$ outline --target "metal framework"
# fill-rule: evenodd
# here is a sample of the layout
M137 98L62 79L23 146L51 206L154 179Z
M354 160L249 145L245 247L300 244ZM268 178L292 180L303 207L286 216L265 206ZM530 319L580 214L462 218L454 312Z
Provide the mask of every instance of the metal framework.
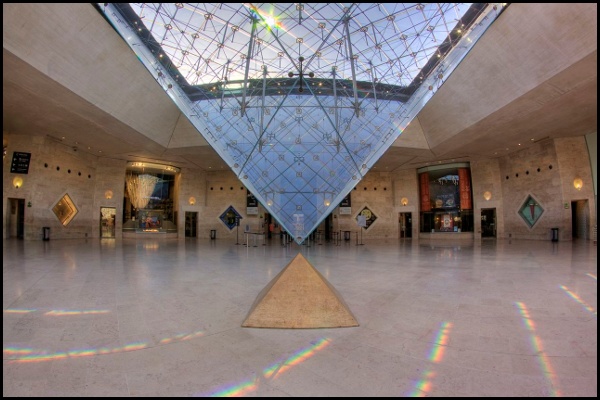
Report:
M157 81L208 142L268 211L299 244L330 214L404 130L503 9L503 3L353 3L347 6L341 3L97 3L97 7L131 47ZM310 69L315 75L307 77L302 70Z

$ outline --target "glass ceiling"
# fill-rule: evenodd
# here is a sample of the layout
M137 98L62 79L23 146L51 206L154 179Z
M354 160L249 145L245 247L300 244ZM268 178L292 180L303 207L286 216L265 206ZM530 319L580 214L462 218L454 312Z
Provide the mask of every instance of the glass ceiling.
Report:
M505 7L502 3L114 3L97 3L98 7L130 46L149 71L186 116L267 210L300 244L341 201L364 176L441 86L454 69Z

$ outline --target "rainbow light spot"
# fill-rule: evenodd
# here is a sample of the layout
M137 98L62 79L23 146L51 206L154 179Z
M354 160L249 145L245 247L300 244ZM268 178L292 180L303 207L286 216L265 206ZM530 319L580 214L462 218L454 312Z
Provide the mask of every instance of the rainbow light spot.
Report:
M257 14L261 16L263 20L265 25L270 29L278 29L282 28L282 25L280 21L278 21L276 17L275 17L271 14L264 12L260 10L255 6L251 4L245 4L243 5L249 8Z
M541 369L549 383L552 390L551 394L554 397L561 396L557 383L557 377L550 363L549 357L544 352L541 340L535 333L535 326L524 303L520 302L515 302L515 304L519 310L522 319L525 326L530 332L530 339L534 353L537 354L538 361Z
M440 363L443 359L444 354L448 343L450 330L453 324L449 322L444 322L439 329L433 342L434 343L430 350L428 360L434 363ZM424 371L421 379L416 383L412 391L408 395L408 397L425 397L432 387L432 381L436 374L431 368Z
M324 338L322 338L309 347L298 351L283 362L279 362L272 365L263 370L263 374L265 378L272 379L274 378L276 374L282 373L288 370L293 366L297 365L307 359L314 355L317 351L321 350L329 344L331 340Z
M585 274L595 280L597 280L597 276L593 274L589 273L587 273Z
M321 350L331 343L330 339L323 338L318 340L311 346L300 350L282 362L278 362L268 367L263 370L263 376L268 379L272 379L278 374L282 373L312 356L318 351ZM217 390L205 396L212 397L233 397L245 395L257 389L258 388L257 379L250 379L236 385Z
M4 347L4 354L9 356L16 355L28 355L34 353L34 350L25 348L10 347L6 347L5 349Z
M452 327L452 324L448 322L444 322L439 330L434 342L436 345L432 347L429 359L435 363L439 363L443 359L443 355L445 351L448 341L450 328Z
M4 357L11 362L39 362L48 361L71 358L88 357L98 355L112 354L139 350L151 347L150 342L133 342L123 346L110 348L108 347L102 347L94 349L83 349L69 350L61 352L49 352L46 350L36 350L29 348L23 348L8 346L3 349ZM171 338L165 338L159 341L158 345L187 340L203 335L203 331L197 331L189 334L179 334Z
M102 354L107 354L138 350L149 347L148 343L144 342L140 342L138 343L133 343L120 347L110 348L70 350L62 352L55 352L51 353L43 350L35 350L28 348L24 348L8 347L4 348L4 356L10 360L9 362L39 362L57 360L71 358L87 357Z
M106 314L110 312L110 310L52 310L45 313L43 315L52 316L57 316L80 315L85 315ZM10 314L22 314L35 312L41 310L33 309L8 309L3 312Z
M586 310L590 312L597 317L597 312L593 307L589 305L584 301L577 295L571 291L566 287L563 285L561 285L560 288L565 291L568 295L583 306Z
M165 338L160 340L158 344L165 344L173 342L177 342L192 339L203 335L203 331L198 331L193 333L187 334L179 334L171 338Z
M214 393L209 397L240 397L245 395L257 389L258 386L254 380L248 380L230 388L223 389Z
M50 311L45 313L44 315L51 316L61 316L82 315L89 315L102 314L106 314L110 312L110 310L52 310Z

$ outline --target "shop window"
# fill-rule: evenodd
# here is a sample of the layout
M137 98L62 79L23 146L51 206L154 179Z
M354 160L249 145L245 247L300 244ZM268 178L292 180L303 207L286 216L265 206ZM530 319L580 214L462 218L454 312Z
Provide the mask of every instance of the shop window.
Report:
M473 220L472 199L470 172L469 164L454 164L447 166L437 166L433 168L426 168L419 170L421 207L420 214L420 232L472 232L474 228Z

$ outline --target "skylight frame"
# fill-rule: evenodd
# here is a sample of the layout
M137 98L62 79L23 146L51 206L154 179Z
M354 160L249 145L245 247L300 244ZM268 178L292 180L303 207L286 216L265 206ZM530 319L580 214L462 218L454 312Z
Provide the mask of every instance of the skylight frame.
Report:
M223 91L219 92L219 74L213 77L215 96L191 98L190 93L195 88L186 82L168 57L160 55L161 49L153 38L141 31L130 11L126 17L121 12L126 9L122 5L102 3L99 7L165 91L232 170L261 203L294 238L299 245L341 201L364 176L447 79L455 68L503 9L502 4L480 3L467 31L440 44L441 59L430 58L420 75L416 75L408 86L393 85L403 97L383 97L377 87L381 82L372 82L373 90L358 90L361 83L358 63L351 57L346 61L350 68L337 68L327 73L319 72L314 83L331 80L331 93L318 93L318 87L309 84L301 95L297 90L299 78L294 79L276 95L273 91L277 82L268 69L262 69L260 77L246 63L242 94L227 97ZM339 32L350 32L350 41L355 42L360 34L361 19L366 11L383 5L357 3L343 11L351 14L352 9L358 11ZM293 66L300 66L294 60L293 45L281 49ZM362 52L347 41L342 44L350 55L355 49L360 59ZM304 72L311 70L311 58L307 56ZM259 56L250 48L247 53L255 60ZM312 156L325 157L313 166ZM230 7L230 3L219 3L212 8ZM255 27L254 34L259 21L249 13ZM263 174L280 171L275 178ZM206 19L207 25L217 14L206 12L213 16ZM283 155L283 168L276 167ZM259 35L246 42L254 44ZM277 37L270 45L282 43ZM283 66L277 73L288 73ZM325 7L320 3L310 7ZM298 210L302 210L302 218L298 217ZM300 219L305 223L298 229ZM302 50L303 42L296 45Z

